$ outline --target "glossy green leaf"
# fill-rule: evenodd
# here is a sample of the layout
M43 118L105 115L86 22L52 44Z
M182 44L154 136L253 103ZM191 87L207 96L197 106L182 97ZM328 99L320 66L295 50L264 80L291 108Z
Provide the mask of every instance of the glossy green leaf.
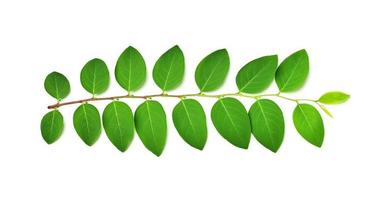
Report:
M69 95L70 91L70 85L68 80L63 74L56 72L51 72L46 78L44 82L44 87L48 94L55 98L59 101L63 99Z
M94 95L97 95L102 93L106 91L109 85L109 72L107 66L104 61L100 60L102 59L95 58L86 63L81 72L81 83L84 89L88 91L90 93Z
M62 134L64 126L64 122L62 114L57 110L53 110L46 114L44 116L41 121L41 125L40 126L43 139L49 144L51 144L58 140Z
M135 113L135 124L136 130L142 142L146 148L159 157L161 155L164 149L166 143L167 131L167 127L166 116L164 110L162 106L159 102L151 100L147 100L138 107Z
M351 96L345 93L341 92L336 91L338 92L330 92L326 93L320 97L318 101L325 104L329 104L333 105L334 104L338 104L345 103L350 97Z
M173 110L173 122L177 130L180 135L184 140L186 142L193 147L202 150L206 144L207 138L207 131L206 118L205 113L202 107L198 101L193 99L183 99L177 104Z
M138 50L131 46L124 50L124 51L120 56L117 61L115 69L115 76L117 81L122 88L129 92L135 91L141 88L144 83L146 79L146 65L144 60L142 56Z
M176 45L163 54L157 61L154 67L153 72L153 78L157 86L164 91L168 91L177 88L181 83L183 79L184 73L184 66L185 66L183 53L180 48Z
M293 121L296 128L303 138L312 144L318 147L321 147L323 142L324 136L324 128L323 121L320 114L317 109L312 106L313 105L305 104L298 104L293 113Z
M79 136L88 146L92 146L99 138L101 134L101 122L100 115L96 107L90 104L86 103L79 106L74 113L73 118L73 124L76 131Z
M102 116L103 126L107 135L109 139L116 148L122 152L125 152L128 148L133 139L134 135L134 121L132 112L130 108L126 103L119 101L114 101L107 105L104 111Z
M302 49L302 50L296 52L292 54L283 61L279 66L276 73L275 78L278 87L281 92L292 92L297 90L301 88L305 84L309 71L309 59L306 50Z
M228 53L226 49L222 49L214 52L205 57L199 64L195 72L195 81L201 92L213 91L219 88L224 82L226 78L229 69L230 61Z
M247 93L258 93L263 91L268 88L274 79L274 77L278 63L278 58L275 54L271 56L267 56L256 59L246 64L238 73L236 79L236 83L240 92Z
M281 110L277 104L271 100L266 99L262 99L257 101L250 107L249 113L251 124L252 132L255 138L264 146L273 152L277 152L281 145L283 141L284 135L284 127L285 127L283 114Z
M251 134L250 120L247 112L245 108L241 102L234 98L222 98L217 101L212 108L211 113L211 118L214 125L217 130L222 136L224 138L232 144L243 149L247 149L249 145Z

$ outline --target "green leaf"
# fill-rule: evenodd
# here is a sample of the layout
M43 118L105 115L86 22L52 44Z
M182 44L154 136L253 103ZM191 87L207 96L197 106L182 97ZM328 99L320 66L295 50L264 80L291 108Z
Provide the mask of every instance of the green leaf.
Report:
M329 117L333 118L333 116L329 110L323 105L322 104L318 104L321 109L321 111L322 109L324 113L326 113Z
M249 111L250 120L251 122L252 132L255 138L264 146L273 152L277 152L281 145L283 141L284 135L284 119L283 114L280 108L276 103L271 100L266 99L262 99L256 101L251 107Z
M101 134L101 121L99 113L96 107L90 104L86 103L79 106L74 113L73 118L73 124L76 131L79 136L88 146L92 146L99 138Z
M121 87L130 93L137 90L141 88L144 83L146 79L146 65L144 60L142 56L138 50L131 46L124 50L124 51L120 56L117 61L115 69L115 76L117 81Z
M151 100L147 100L138 107L135 113L135 124L136 130L142 142L146 148L159 157L161 155L164 149L166 143L167 131L167 127L166 116L164 110L162 106L159 102Z
M328 92L321 96L318 101L325 104L329 104L333 105L334 104L338 104L345 103L350 97L351 96L347 94L342 92L336 91L334 92Z
M308 75L309 69L309 59L306 50L302 49L294 53L285 59L279 66L276 73L275 78L278 87L281 92L292 92L297 90L301 88L305 83Z
M236 83L240 92L247 93L258 93L263 91L269 87L274 78L274 77L278 63L278 58L276 54L271 56L267 56L256 59L246 64L238 73L236 79Z
M184 73L184 57L183 53L180 48L176 45L163 54L157 61L154 67L153 72L153 78L157 86L164 91L168 91L177 88L181 83L183 79Z
M57 110L53 110L44 115L44 117L42 118L40 127L42 136L46 143L51 144L58 140L62 134L64 126L64 122L62 114Z
M317 109L312 106L308 104L298 104L293 113L293 121L295 126L297 130L305 140L306 140L310 143L318 147L321 147L323 142L324 136L324 127L322 118Z
M201 92L213 91L219 88L224 82L226 78L229 68L230 63L229 56L226 49L222 49L214 52L205 57L199 64L195 72L195 81Z
M95 58L86 63L81 72L81 83L84 89L88 91L90 93L94 95L97 95L102 93L106 91L109 85L109 72L107 66L104 61L100 60L102 59Z
M107 135L109 139L116 148L122 152L125 152L128 148L133 139L134 135L134 121L132 112L130 108L126 103L119 101L114 101L108 104L103 113L102 118L103 122L103 126Z
M184 140L186 142L193 147L202 150L206 144L207 138L207 131L206 118L205 113L202 107L198 101L193 99L183 99L177 104L173 110L173 122L177 130L180 135Z
M44 87L48 94L55 98L59 101L63 99L69 95L70 91L70 85L68 80L63 74L56 72L51 72L46 78L44 82Z
M250 122L248 114L246 110L241 102L234 98L227 97L219 99L214 105L211 111L211 118L214 125L217 130L222 136L224 138L232 144L243 149L247 149L249 145L251 135L251 131Z

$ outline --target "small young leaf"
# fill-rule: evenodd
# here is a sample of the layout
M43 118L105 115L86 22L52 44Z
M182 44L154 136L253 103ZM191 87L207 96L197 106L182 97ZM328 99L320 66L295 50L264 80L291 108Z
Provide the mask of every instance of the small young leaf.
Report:
M115 76L117 81L122 88L129 92L135 91L141 88L145 81L146 77L146 65L144 60L142 56L138 50L131 46L124 50L124 51L120 56L117 61L115 69Z
M319 106L323 111L325 113L330 117L333 118L333 116L329 110L323 105L322 104L318 104Z
M101 133L101 121L99 113L96 107L90 104L86 103L79 106L74 113L73 118L73 124L76 131L79 136L88 146L92 146L99 138Z
M267 56L256 59L246 64L238 73L236 79L236 83L240 92L247 93L257 93L261 92L267 88L271 83L273 81L278 62L278 59L276 55L271 56Z
M116 148L122 152L125 152L128 148L133 139L134 135L134 121L132 112L130 108L126 103L119 101L114 101L108 104L103 113L102 118L103 122L103 126L107 135L109 139Z
M100 60L102 59L95 58L86 63L81 72L81 83L84 89L88 91L90 93L94 95L97 95L102 93L106 91L109 85L109 72L107 66L104 61Z
M51 72L46 78L44 82L44 87L48 94L55 98L59 101L67 97L70 92L70 85L68 80L63 74L56 72Z
M330 92L326 93L320 97L318 101L325 104L329 104L333 105L334 104L338 104L345 103L350 97L351 96L347 94L342 92L336 91L338 92Z
M164 91L168 91L174 89L180 85L183 79L184 73L184 57L183 53L180 48L176 45L163 54L157 61L154 67L153 72L153 78L157 86Z
M193 99L183 99L177 104L173 110L173 122L177 130L180 135L184 140L186 142L193 147L202 150L206 144L207 138L207 131L206 118L205 113L202 107L198 101Z
M229 56L226 49L222 49L214 52L205 57L199 64L195 72L195 81L201 92L213 91L219 88L224 82L226 78L229 68L230 63Z
M251 107L249 111L250 120L251 122L252 132L255 138L264 146L273 152L277 152L281 145L283 141L284 135L284 119L283 114L281 110L277 104L271 100L266 99L262 99L256 101Z
M241 102L234 98L222 98L217 101L212 108L211 113L211 118L214 125L217 130L222 136L224 138L232 144L240 148L247 149L249 145L251 134L250 120L247 112L245 108Z
M306 81L308 75L309 69L309 61L307 52L303 49L296 52L291 55L284 60L279 66L275 75L275 80L280 91L283 92L291 92L295 91L299 89L303 86Z
M138 107L135 113L135 124L136 130L142 142L146 148L159 157L161 155L164 149L166 143L167 131L167 127L166 116L164 110L162 106L159 102L151 100L147 100Z
M308 104L298 104L293 113L293 121L296 128L303 138L312 144L318 147L321 147L323 142L324 136L324 127L322 118L317 109L312 106Z
M62 114L57 110L53 110L48 113L42 118L40 128L41 126L41 133L44 140L45 140L47 144L51 144L58 140L60 137L62 133L64 126L64 122Z

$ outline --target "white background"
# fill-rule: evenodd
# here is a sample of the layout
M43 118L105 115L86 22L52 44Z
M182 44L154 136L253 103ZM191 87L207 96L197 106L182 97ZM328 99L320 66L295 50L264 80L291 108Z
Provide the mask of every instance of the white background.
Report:
M0 80L1 84L0 113L0 199L210 199L386 199L387 158L386 107L386 59L387 33L386 28L387 8L382 1L273 1L180 1L95 1L12 1L0 1ZM154 62L163 52L176 44L180 46L186 56L186 71L184 83L172 93L197 92L193 74L197 64L205 55L219 48L227 48L231 57L231 67L226 83L217 93L236 91L235 76L241 66L251 60L264 55L278 54L281 61L294 51L304 48L309 52L311 69L307 85L301 90L288 96L304 98L316 98L325 91L340 90L350 93L353 97L344 105L329 107L336 118L330 119L325 114L326 137L322 148L318 149L303 140L294 129L291 118L294 103L281 100L277 101L284 110L286 121L285 140L277 155L265 149L252 137L249 150L238 149L226 142L214 129L208 115L209 138L204 151L198 151L186 145L174 129L171 119L171 110L178 100L172 99L160 99L168 115L169 128L167 145L161 157L156 157L145 149L137 136L127 152L121 153L112 146L104 134L93 147L87 147L77 136L72 126L72 114L77 106L68 106L60 109L65 117L66 128L60 140L48 146L40 136L40 119L48 111L45 107L55 101L44 92L43 82L46 75L55 70L67 75L73 89L67 100L89 97L80 85L79 74L82 67L88 60L96 57L104 59L112 73L117 57L127 46L132 45L142 53L147 63L148 77L146 84L137 94L160 93L150 75ZM112 81L109 89L103 96L125 94L111 75ZM208 114L214 99L200 99ZM142 100L126 100L134 110ZM96 103L101 112L107 102ZM275 83L266 93L276 92ZM248 109L252 100L243 100Z

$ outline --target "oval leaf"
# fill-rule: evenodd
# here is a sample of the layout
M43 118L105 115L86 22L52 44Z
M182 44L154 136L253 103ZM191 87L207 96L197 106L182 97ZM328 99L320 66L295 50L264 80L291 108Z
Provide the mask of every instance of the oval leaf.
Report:
M247 93L258 93L263 91L269 87L274 78L275 73L278 63L278 59L276 55L267 56L256 59L246 64L238 73L236 79L236 83L240 92Z
M62 114L57 110L53 110L45 115L44 116L41 121L41 126L40 124L41 132L42 136L46 143L51 144L58 140L62 134L62 133L64 126L64 122Z
M120 56L117 61L115 69L115 75L116 79L120 86L130 93L139 89L144 84L146 77L146 65L144 60L142 56L138 50L131 46L124 50L124 51Z
M281 92L290 92L295 91L301 88L305 83L308 75L309 69L309 61L307 52L303 49L294 53L285 59L279 66L276 73L275 78L278 87Z
M350 97L351 96L347 94L342 92L328 92L321 96L318 101L325 104L329 104L333 105L334 104L338 104L345 103Z
M70 85L68 80L63 74L56 72L51 72L46 78L44 82L44 87L48 94L55 98L59 101L67 97L70 92Z
M168 91L174 89L180 85L183 79L184 73L184 57L183 53L180 48L176 45L163 54L157 61L154 67L153 72L153 78L157 86L164 91Z
M147 100L138 107L135 113L135 124L136 130L142 142L146 148L159 157L161 155L164 149L166 143L167 131L167 127L166 116L164 110L162 106L159 102L151 100Z
M321 147L323 142L324 136L324 128L323 121L320 114L317 109L312 106L308 104L298 104L293 113L293 121L296 128L303 138L312 144L318 147Z
M86 103L79 106L74 113L73 118L73 124L76 131L79 136L88 146L92 146L99 138L101 133L101 121L99 113L96 107L90 104Z
M232 144L243 149L247 149L249 145L251 134L250 122L249 117L246 110L241 102L234 98L220 98L214 105L211 111L211 118L214 125L217 130L222 136L224 138Z
M268 149L274 152L277 152L281 145L283 141L284 135L284 119L283 114L281 110L277 104L271 100L266 99L262 99L257 101L250 107L249 113L251 124L252 132L255 138L264 146Z
M95 58L86 63L81 72L81 83L84 89L88 91L90 93L94 95L100 94L106 91L109 85L109 72L107 66L104 61L100 60L102 59Z
M226 49L222 49L214 52L205 57L199 64L195 72L195 81L201 92L213 91L219 88L224 82L229 69L230 62L228 53Z
M133 139L134 135L134 121L132 112L130 108L126 103L119 101L114 101L108 104L103 113L102 118L103 122L103 126L107 135L109 139L116 148L122 152L125 152L128 148Z
M177 104L173 110L173 122L177 130L180 135L184 140L186 142L193 147L202 150L206 144L207 138L207 129L205 112L199 102L193 99L183 99Z

